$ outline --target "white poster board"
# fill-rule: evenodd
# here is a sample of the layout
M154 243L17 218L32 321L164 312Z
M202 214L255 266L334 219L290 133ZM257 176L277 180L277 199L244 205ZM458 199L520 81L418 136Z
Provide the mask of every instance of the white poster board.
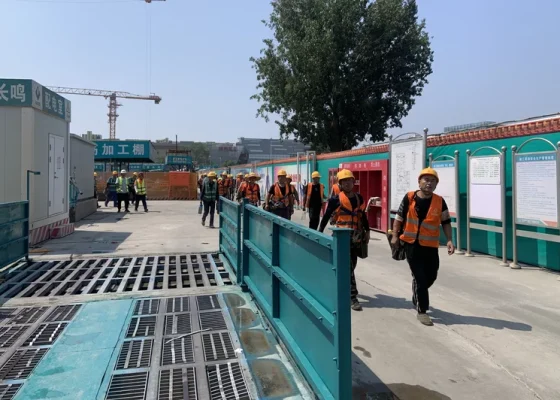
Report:
M449 212L452 217L456 217L457 207L457 202L456 195L457 191L456 172L455 168L456 164L455 160L445 160L443 161L433 161L432 166L438 174L439 178L439 182L435 191L435 193L443 197L448 207Z
M515 177L516 181L516 223L528 225L558 228L558 175L557 156L556 152L541 152L543 153L523 154L515 155L516 171Z
M418 175L421 170L425 168L425 141L423 137L421 138L392 142L390 146L390 211L397 211L404 196L410 191L418 188Z
M502 165L500 155L492 156L469 157L469 184L468 199L470 206L470 217L500 221L502 220L502 192L501 171Z

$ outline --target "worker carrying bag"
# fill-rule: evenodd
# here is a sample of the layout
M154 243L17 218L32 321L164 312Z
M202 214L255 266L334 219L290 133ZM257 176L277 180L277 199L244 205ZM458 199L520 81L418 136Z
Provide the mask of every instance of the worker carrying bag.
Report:
M406 259L406 255L403 241L399 239L399 246L395 247L391 245L391 241L393 237L393 233L395 233L391 230L388 230L387 234L386 234L392 254L392 257L394 260L401 261Z

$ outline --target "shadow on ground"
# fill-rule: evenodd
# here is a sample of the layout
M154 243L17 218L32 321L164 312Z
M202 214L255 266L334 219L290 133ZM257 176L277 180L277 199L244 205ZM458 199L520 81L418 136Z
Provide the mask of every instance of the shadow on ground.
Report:
M506 329L521 331L532 331L532 326L524 323L484 317L472 316L466 316L437 309L431 309L430 315L434 323L448 326L455 325L476 325L499 330ZM363 308L381 308L404 309L411 310L414 308L411 301L404 298L400 298L379 294L374 298L363 295L359 295Z

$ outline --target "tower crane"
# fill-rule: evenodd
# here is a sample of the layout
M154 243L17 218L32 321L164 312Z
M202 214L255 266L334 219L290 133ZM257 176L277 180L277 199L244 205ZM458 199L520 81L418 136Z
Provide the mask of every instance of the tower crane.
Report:
M62 87L47 87L51 90L60 94L69 94L93 96L99 96L109 100L109 113L107 114L109 118L109 139L116 139L116 120L119 115L117 113L117 108L122 105L117 102L117 98L144 100L154 101L156 105L162 101L161 97L153 94L146 96L138 95L126 92L118 91L99 90Z

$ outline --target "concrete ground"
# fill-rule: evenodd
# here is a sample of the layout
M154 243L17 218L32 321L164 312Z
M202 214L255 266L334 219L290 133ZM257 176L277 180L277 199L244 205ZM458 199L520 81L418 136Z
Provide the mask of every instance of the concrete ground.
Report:
M514 399L560 399L560 312L557 299L560 283L557 275L537 268L513 270L499 266L499 260L483 256L468 258L458 255L448 256L442 248L439 278L430 292L433 309L431 314L436 326L426 327L417 322L411 302L411 276L406 262L392 261L386 238L380 234L373 234L368 259L359 261L357 272L358 285L364 312L353 312L352 328L353 332L355 399L377 399L398 398L402 400L473 399L509 400ZM76 233L66 238L45 242L38 251L49 251L35 258L63 258L71 254L78 256L156 254L214 251L218 249L218 231L201 227L196 202L181 202L159 201L150 203L150 213L116 214L113 209L102 209L79 224ZM294 222L305 224L300 214L295 214ZM383 394L392 391L395 397Z

